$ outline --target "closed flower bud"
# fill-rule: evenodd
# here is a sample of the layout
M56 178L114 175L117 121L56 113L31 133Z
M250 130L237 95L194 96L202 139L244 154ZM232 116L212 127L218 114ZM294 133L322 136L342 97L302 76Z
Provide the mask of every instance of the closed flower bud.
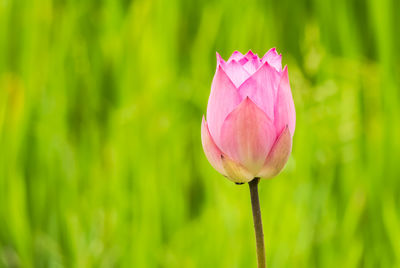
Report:
M217 52L217 68L213 80L207 110L207 122L203 116L201 131L202 144L206 156L210 163L217 171L236 183L250 182L254 177L267 178L274 177L282 170L288 159L292 146L292 140L295 128L295 110L289 82L287 66L282 71L281 60L281 55L278 55L275 49L270 49L261 59L250 51L245 55L235 51L226 63Z

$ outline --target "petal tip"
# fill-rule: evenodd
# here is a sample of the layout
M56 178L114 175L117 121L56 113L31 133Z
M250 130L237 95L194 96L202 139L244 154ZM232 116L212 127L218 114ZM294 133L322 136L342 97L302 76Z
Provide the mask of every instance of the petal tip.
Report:
M239 60L244 57L242 53L240 51L236 50L231 54L231 55L228 60L227 62L229 63L230 61L234 59L238 61Z
M245 53L246 58L248 56L253 57L255 55L250 48L246 54Z
M281 72L281 80L287 81L287 82L289 81L288 68L286 64L285 66Z
M218 52L216 52L217 65L222 65L220 64L226 62L224 60Z

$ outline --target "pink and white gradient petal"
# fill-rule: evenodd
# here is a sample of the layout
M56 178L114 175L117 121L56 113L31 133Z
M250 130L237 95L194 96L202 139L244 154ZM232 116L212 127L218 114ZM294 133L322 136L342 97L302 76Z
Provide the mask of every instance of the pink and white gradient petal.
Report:
M277 175L282 170L286 163L289 157L291 151L292 145L292 140L291 135L287 126L286 126L276 141L269 154L262 168L257 175L257 177L266 178L271 178Z
M278 89L276 102L275 107L274 123L278 133L282 131L287 124L289 129L292 138L293 137L295 129L296 116L294 104L289 82L288 71L287 66L283 69L282 74Z
M262 64L260 59L256 56L253 56L251 59L246 62L243 66L246 71L250 74L253 75L251 74L255 73Z
M220 65L218 67L212 83L210 96L208 102L207 113L207 117L208 127L211 134L218 147L221 144L220 139L221 128L224 121L228 114L234 110L238 106L241 101L239 94L236 87Z
M250 181L255 178L253 173L252 173L247 169L239 163L235 161L226 155L221 155L221 158L222 164L227 175L226 177L232 181L236 183L245 183Z
M237 51L234 51L230 57L229 58L227 62L229 62L233 60L238 61L240 61L244 56L241 52Z
M280 74L272 67L266 62L259 68L259 69L240 86L238 90L241 97L243 99L249 96L251 100L257 104L267 115L270 119L274 120L274 100L275 102L277 88L279 84L280 78Z
M220 173L226 176L228 176L227 175L223 167L221 156L223 154L219 148L218 148L213 139L209 131L207 123L204 117L204 115L202 119L201 132L201 137L203 149L206 156L208 160L211 165L215 169Z
M282 59L282 55L278 54L275 48L273 48L266 52L262 59L261 58L262 63L267 62L278 71L280 72L282 69L282 65L281 63Z
M247 97L246 97L238 107L228 115L222 126L221 135L221 144L220 148L225 154L230 156L235 161L241 164L255 176L262 167L269 152L276 138L275 128L272 121L268 117L258 106Z

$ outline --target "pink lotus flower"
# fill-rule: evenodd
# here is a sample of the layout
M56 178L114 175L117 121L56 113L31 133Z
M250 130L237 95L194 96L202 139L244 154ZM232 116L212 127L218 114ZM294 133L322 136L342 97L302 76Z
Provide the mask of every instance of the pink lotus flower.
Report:
M212 84L207 110L207 123L203 115L201 134L203 148L206 156L210 163L217 171L236 183L250 182L254 177L269 178L275 176L282 170L288 159L292 146L292 139L295 128L295 110L289 82L287 66L282 70L281 57L273 47L261 59L250 51L245 55L235 51L226 63L217 52L217 68Z

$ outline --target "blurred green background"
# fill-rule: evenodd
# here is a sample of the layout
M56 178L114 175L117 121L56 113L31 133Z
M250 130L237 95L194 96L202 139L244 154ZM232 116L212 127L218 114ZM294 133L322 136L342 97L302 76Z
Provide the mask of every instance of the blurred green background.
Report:
M285 169L277 178L260 182L260 194L269 267L400 267L400 113L399 109L400 61L400 0L303 0L261 1L111 0L98 1L38 0L0 0L0 267L256 267L255 243L248 186L236 186L212 169L203 154L200 138L201 117L205 113L210 87L216 64L215 51L219 51L226 60L235 49L244 53L250 49L261 55L273 46L283 55L283 63L288 65L297 116L293 153Z

